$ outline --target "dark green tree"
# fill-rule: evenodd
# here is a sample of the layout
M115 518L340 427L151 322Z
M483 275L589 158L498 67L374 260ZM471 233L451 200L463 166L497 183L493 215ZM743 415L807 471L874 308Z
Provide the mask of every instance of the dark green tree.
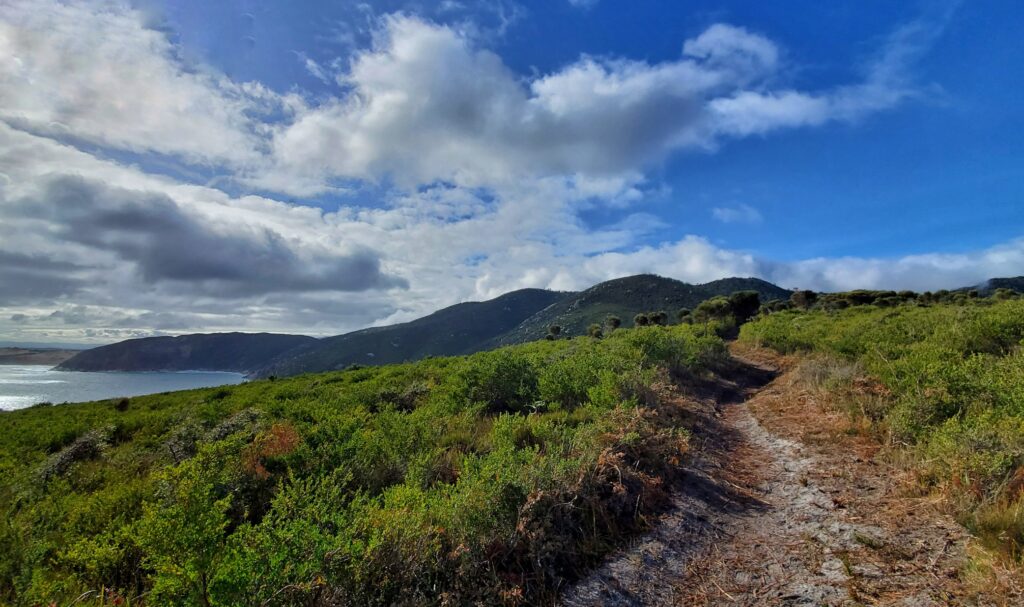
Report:
M748 290L733 292L729 297L729 302L732 309L732 313L738 325L746 322L755 315L760 307L760 296L757 291Z
M603 337L603 330L600 324L595 323L588 326L588 333L591 337L598 338Z
M648 316L644 313L640 313L635 315L633 320L635 326L646 326L650 324L650 320Z
M620 327L622 322L620 317L613 315L609 315L605 322L606 326L613 330L614 330Z
M732 312L732 307L729 300L723 296L718 296L704 301L694 309L693 316L696 321L704 324L705 332L707 332L709 322L713 320L724 320L730 316Z

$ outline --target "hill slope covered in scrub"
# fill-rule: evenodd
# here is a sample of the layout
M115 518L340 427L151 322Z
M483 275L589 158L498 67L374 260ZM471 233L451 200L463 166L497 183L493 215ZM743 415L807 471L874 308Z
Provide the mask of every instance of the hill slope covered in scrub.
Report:
M481 604L550 602L558 588L644 526L666 504L665 495L688 448L687 418L668 404L656 406L651 386L669 373L676 377L706 374L727 357L722 341L691 326L622 329L606 337L536 342L477 354L119 400L24 409L0 415L0 603L64 604L105 587L107 605L127 598L132 605Z
M565 293L536 289L523 289L483 302L470 302L453 305L416 320L390 326L369 328L337 336L325 338L278 357L257 371L256 376L287 376L303 373L342 369L354 364L375 365L405 362L432 356L447 356L471 353L485 349L485 345L496 336L506 332L537 311L565 297Z
M62 365L61 369L82 371L147 370L216 370L249 373L256 377L283 376L342 369L354 365L380 365L418 360L430 356L461 355L541 339L551 325L559 325L568 336L584 334L589 324L603 323L610 314L621 318L624 326L632 326L636 313L664 310L673 322L679 308L693 308L706 299L743 290L757 291L763 301L788 298L791 292L761 280L750 278L728 278L696 286L651 274L606 281L579 293L529 289L517 290L488 301L456 304L416 320L389 326L370 328L318 340L310 337L236 334L191 335L131 340L83 352Z
M459 304L409 323L369 329L325 339L297 351L289 352L256 373L262 377L273 375L283 376L343 368L352 364L382 364L415 360L426 356L463 354L542 339L551 325L559 325L567 336L583 335L590 324L603 323L609 315L620 316L625 326L630 326L636 313L664 310L673 318L681 307L693 308L706 299L743 290L756 290L763 300L788 298L791 292L761 280L749 278L728 278L701 285L693 285L653 275L640 275L603 282L580 293L561 293L532 289L516 291L486 302Z
M567 335L583 335L591 324L603 324L609 315L619 316L624 326L632 326L635 314L662 310L667 313L671 322L675 322L677 312L682 308L692 309L704 301L720 295L727 296L738 291L750 290L758 292L762 301L789 298L792 292L757 278L731 278L695 285L668 278L648 274L616 279L600 283L582 292L571 294L527 319L518 326L494 340L494 345L520 343L543 338L550 325L559 325Z
M185 335L173 337L154 337L129 340L80 352L60 364L57 369L71 371L172 371L201 370L249 373L284 352L318 340L306 336L262 333L214 333Z

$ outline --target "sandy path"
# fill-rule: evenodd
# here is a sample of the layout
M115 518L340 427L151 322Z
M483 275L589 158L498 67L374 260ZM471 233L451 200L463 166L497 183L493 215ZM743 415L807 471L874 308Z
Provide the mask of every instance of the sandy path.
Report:
M689 399L697 409L705 407L705 420L694 429L694 441L703 441L670 510L655 528L563 595L565 605L791 605L795 606L900 605L1023 605L1019 596L983 596L961 582L969 536L954 520L940 512L936 500L908 497L905 474L875 460L876 444L844 432L840 414L828 412L786 372L764 386L770 364L741 361L720 394L702 400L670 389L663 397Z

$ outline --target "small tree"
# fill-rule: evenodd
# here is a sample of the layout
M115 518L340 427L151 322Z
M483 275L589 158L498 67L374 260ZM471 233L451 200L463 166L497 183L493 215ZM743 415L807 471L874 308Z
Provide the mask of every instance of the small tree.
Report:
M708 323L712 320L725 320L732 312L732 307L728 299L722 296L717 296L699 304L693 313L694 319L704 324L706 334L708 327Z
M817 300L817 293L809 290L798 290L793 292L790 299L791 303L796 307L805 310L810 308Z
M651 324L659 325L663 325L667 324L668 316L666 312L662 311L657 311L648 314L648 317Z
M613 315L609 315L606 320L606 325L612 330L618 329L621 325L621 318L617 316Z
M549 333L555 336L557 336L561 334L562 329L560 325L554 324L556 325L551 325L548 329Z
M746 322L756 314L760 306L760 297L757 291L750 290L733 292L729 297L729 302L732 309L732 312L738 325Z
M595 323L588 326L588 333L591 337L598 338L603 337L603 330L600 324Z
M635 315L633 320L635 326L647 326L650 322L649 318L645 313L640 313Z
M693 323L692 312L689 308L683 308L680 309L677 313L677 317L680 323L689 324Z

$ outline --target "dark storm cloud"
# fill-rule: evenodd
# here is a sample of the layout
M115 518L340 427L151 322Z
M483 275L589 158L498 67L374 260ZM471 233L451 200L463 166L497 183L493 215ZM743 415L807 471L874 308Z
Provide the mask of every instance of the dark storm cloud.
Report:
M0 250L0 305L9 305L54 298L75 293L85 286L85 282L74 275L83 267L74 264L55 260L40 256L33 256Z
M27 215L48 221L62 239L112 252L124 260L135 264L143 280L149 284L170 281L190 285L207 294L230 296L243 296L285 291L353 291L406 286L403 280L383 274L378 256L368 249L341 254L317 251L303 256L295 246L273 230L240 225L212 227L199 217L190 214L166 194L129 191L78 177L62 176L47 182L39 200L22 201L19 207Z

